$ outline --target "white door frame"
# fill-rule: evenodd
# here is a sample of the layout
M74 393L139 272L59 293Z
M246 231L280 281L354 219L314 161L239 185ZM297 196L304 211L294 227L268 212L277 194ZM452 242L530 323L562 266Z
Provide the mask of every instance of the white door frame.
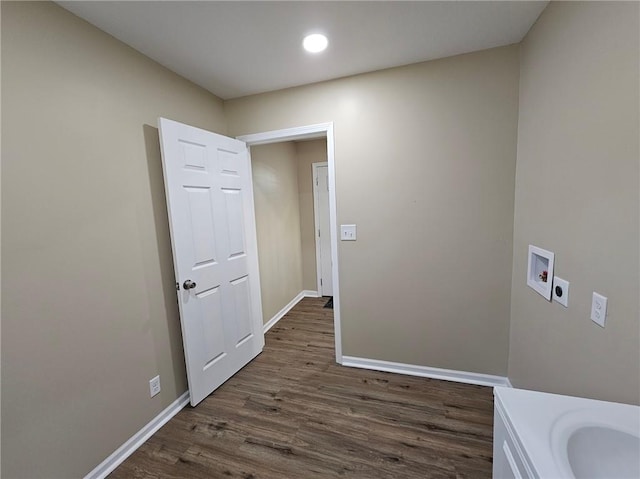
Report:
M316 138L326 138L327 144L327 154L329 189L329 210L331 241L331 250L332 264L334 328L336 361L338 364L342 364L342 348L341 335L339 281L338 272L338 238L335 177L334 136L333 122L276 130L265 132L238 136L237 139L245 142L249 147L257 145Z
M318 188L316 182L318 173L317 171L319 167L328 167L328 162L316 162L312 163L313 181L314 220L315 231L314 232L316 256L317 288L320 295L323 295L323 291L321 279L322 277L321 250L320 238L317 233L320 229L320 225L318 209L319 208L318 195Z

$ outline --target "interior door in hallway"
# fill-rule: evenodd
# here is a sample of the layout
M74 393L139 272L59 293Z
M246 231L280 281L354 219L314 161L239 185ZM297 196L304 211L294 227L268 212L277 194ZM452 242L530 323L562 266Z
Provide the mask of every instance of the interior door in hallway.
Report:
M243 142L169 120L160 117L159 125L163 167L172 243L176 283L191 404L196 405L262 351L264 345L251 173L247 145Z
M313 182L314 194L314 212L316 227L316 258L319 289L319 293L323 296L333 296L332 273L331 245L329 207L329 193L328 170L328 164L324 162L322 163L314 163L313 168L314 178Z

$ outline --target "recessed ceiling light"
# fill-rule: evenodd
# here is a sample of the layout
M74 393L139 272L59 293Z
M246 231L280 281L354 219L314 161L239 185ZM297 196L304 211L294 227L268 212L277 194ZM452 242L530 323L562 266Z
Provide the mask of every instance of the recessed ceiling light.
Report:
M317 53L327 49L328 41L327 37L321 34L312 34L305 37L303 41L303 47L308 51L312 53Z

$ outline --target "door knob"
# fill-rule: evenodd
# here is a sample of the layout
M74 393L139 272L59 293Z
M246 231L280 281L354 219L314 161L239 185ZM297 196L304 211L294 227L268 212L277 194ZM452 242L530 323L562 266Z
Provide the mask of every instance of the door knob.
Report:
M183 284L184 289L187 290L192 289L196 287L196 283L190 280L186 280Z

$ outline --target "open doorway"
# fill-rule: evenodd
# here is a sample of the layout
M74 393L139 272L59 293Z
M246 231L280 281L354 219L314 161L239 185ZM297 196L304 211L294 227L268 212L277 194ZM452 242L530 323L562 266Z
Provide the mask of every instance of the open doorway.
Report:
M252 146L250 151L252 181L260 276L261 300L265 332L281 319L302 297L316 297L325 295L317 283L315 208L314 200L313 163L326 160L326 138L299 141L291 141ZM326 197L326 226L324 235L329 241L328 220L328 197Z
M317 139L326 139L326 145L327 180L329 205L328 212L328 218L330 238L330 248L331 264L330 268L333 298L335 345L336 362L342 363L341 333L340 324L340 308L338 270L337 239L336 205L335 190L335 171L333 129L332 122L323 124L314 125L241 136L237 138L245 142L249 147L263 145L287 142ZM254 185L254 194L258 193ZM317 294L323 294L319 289ZM263 174L269 174L268 170ZM292 301L292 307L296 302ZM277 320L275 315L273 319Z

